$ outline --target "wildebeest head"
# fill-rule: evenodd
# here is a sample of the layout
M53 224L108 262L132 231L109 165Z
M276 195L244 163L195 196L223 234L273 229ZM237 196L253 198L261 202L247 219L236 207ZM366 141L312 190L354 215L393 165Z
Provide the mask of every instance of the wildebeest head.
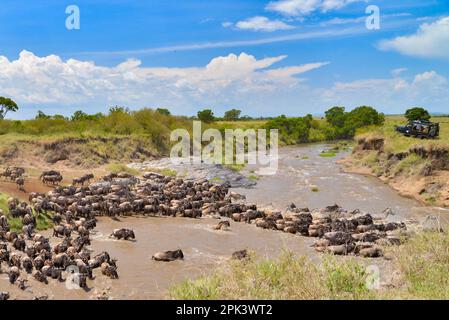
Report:
M178 259L183 259L184 257L182 250L179 249L172 252L172 254L173 258Z

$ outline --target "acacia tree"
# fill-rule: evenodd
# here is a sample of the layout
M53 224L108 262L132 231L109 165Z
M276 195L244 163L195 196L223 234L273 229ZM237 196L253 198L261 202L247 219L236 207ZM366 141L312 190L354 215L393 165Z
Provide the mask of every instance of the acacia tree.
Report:
M431 117L428 111L421 107L413 107L415 108L408 109L405 114L405 118L406 117L408 121L421 120L429 120Z
M339 127L340 128L344 126L347 114L345 112L345 108L336 106L325 112L325 117L328 123L335 127Z
M157 108L156 111L157 112L163 115L169 116L171 115L170 111L166 108Z
M232 109L227 111L224 113L224 120L231 121L235 121L239 119L241 112L241 110L236 109Z
M4 119L5 118L7 113L10 112L15 112L19 109L18 106L12 99L4 97L0 97L0 119Z
M198 119L206 123L208 123L213 122L215 118L214 119L214 115L211 109L205 109L201 111L198 111L197 115Z

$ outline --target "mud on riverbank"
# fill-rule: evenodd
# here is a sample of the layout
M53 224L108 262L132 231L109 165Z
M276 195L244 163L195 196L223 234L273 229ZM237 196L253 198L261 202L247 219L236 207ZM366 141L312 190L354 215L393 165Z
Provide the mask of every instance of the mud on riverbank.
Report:
M395 189L403 196L416 199L422 203L428 205L444 207L449 207L449 150L440 146L423 146L417 145L412 147L406 152L400 152L396 153L386 152L384 147L385 141L381 138L361 138L357 140L357 145L354 149L352 154L345 158L339 160L339 164L343 165L345 172L362 174L375 176Z

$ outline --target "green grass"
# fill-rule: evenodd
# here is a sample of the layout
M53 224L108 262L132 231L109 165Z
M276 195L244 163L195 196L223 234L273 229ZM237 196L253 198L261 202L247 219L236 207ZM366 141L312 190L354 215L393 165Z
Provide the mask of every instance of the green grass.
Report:
M235 164L226 164L223 166L233 171L238 172L242 170L247 165L243 164L239 164L233 163Z
M49 213L45 214L35 215L36 219L36 229L37 231L41 231L46 230L52 228L54 224ZM22 219L20 218L13 218L9 217L8 220L10 226L10 230L16 232L22 232L22 226L23 228Z
M45 214L36 215L36 228L38 231L45 230L46 230L53 227L54 224L52 220L51 219L51 214L49 213L43 213Z
M261 178L257 175L251 174L253 175L249 175L248 178L248 179L253 181L257 181Z
M439 148L449 149L449 117L435 117L430 120L440 123L440 135L439 139L425 139L423 140L411 137L407 137L395 131L395 125L403 125L407 123L406 119L401 116L387 116L385 124L381 127L369 127L359 130L355 140L364 139L380 138L384 140L383 154L375 151L359 153L354 155L355 164L370 168L373 173L379 176L384 175L389 177L401 175L402 176L419 176L423 168L431 165L431 159L424 159L416 154L412 153L399 161L391 163L388 160L388 155L393 154L406 153L413 147L418 147L429 150L435 148ZM429 203L433 204L435 199L429 198Z
M337 154L334 152L326 151L324 151L320 153L319 156L321 157L328 158L335 157Z
M249 129L258 129L263 128L267 121L263 120L248 120L242 121L238 120L240 121L217 121L207 125L209 127L216 128L220 130L231 129L240 129L244 130Z
M411 154L404 159L399 162L394 166L393 171L394 175L401 174L405 174L409 175L418 174L423 165L427 162L426 160L415 154Z
M416 235L403 245L398 247L390 247L390 254L395 258L394 262L396 267L401 274L404 285L397 290L398 297L404 297L412 299L449 299L449 233L424 232Z
M10 217L8 208L7 203L8 195L0 193L0 207L7 216L11 231L21 232L23 226L21 218L14 218ZM36 218L36 230L40 231L48 229L54 226L52 222L50 213L42 214L38 215L34 214Z
M188 280L172 288L169 293L171 298L178 299L267 299L353 299L370 297L370 292L365 285L367 276L364 268L352 259L339 263L334 257L326 256L321 268L307 258L303 257L295 257L291 252L283 252L277 260L261 259L254 256L245 261L232 261L215 271L212 275L202 277L196 280Z
M106 170L107 170L112 173L117 173L124 172L129 173L134 175L138 175L139 173L139 171L135 169L131 168L126 165L119 163L112 163L106 166Z
M382 260L372 259L357 260L350 257L337 257L322 255L321 263L302 256L296 256L290 252L284 252L276 259L259 258L253 254L249 260L239 261L232 260L206 275L194 280L187 280L171 288L168 296L173 299L258 299L262 300L279 299L306 299L310 300L337 299L449 299L449 233L424 232L416 234L402 245L385 247L386 254L392 259L390 267L379 270L381 282L394 273L395 277L390 285L370 290L371 273L366 267L372 264L376 265L383 264Z
M401 116L387 116L384 126L378 127L368 127L357 130L357 137L381 137L385 139L384 151L392 153L405 152L409 150L412 146L421 145L428 147L433 145L449 147L449 117L435 117L430 120L432 121L440 123L440 135L439 139L430 140L426 139L423 140L411 137L407 137L395 131L395 126L398 126L407 124L407 120Z
M0 209L5 213L9 212L8 211L8 207L7 202L8 197L4 194L0 193Z

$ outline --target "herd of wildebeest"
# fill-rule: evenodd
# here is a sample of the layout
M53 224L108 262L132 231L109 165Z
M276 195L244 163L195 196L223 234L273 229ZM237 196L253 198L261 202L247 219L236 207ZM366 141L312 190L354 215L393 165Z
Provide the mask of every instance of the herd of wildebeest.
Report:
M88 289L88 280L94 278L93 270L99 268L103 276L118 279L117 261L105 252L92 256L90 236L96 226L96 217L102 216L113 217L128 215L169 216L195 218L208 216L219 219L213 230L228 230L233 222L244 222L253 224L257 227L318 238L314 245L316 251L343 255L355 255L365 257L382 257L382 244L400 244L400 232L406 228L403 223L385 222L357 210L349 212L336 205L317 210L298 208L292 203L284 212L259 208L255 205L245 203L245 197L229 190L229 184L218 185L204 179L191 181L152 172L146 173L140 178L128 173L109 174L93 182L94 174L88 174L76 179L68 186L58 185L63 179L59 172L52 170L43 172L40 177L43 183L55 185L48 193L29 193L29 203L13 198L8 199L9 217L22 219L22 232L11 231L6 214L0 210L0 274L4 263L11 284L16 284L23 290L27 288L27 274L39 282L47 283L51 279L62 281L69 276L68 271L77 273L71 276L81 288ZM36 232L36 216L48 215L54 223L52 238L59 238L58 243ZM155 253L152 258L158 261L171 261L185 258L181 249ZM137 238L133 230L124 228L113 230L110 236L117 239L130 240ZM18 168L9 168L0 175L12 181L22 178L25 170ZM233 257L239 259L247 257L246 250L236 251ZM8 293L2 293L4 298L8 298Z

